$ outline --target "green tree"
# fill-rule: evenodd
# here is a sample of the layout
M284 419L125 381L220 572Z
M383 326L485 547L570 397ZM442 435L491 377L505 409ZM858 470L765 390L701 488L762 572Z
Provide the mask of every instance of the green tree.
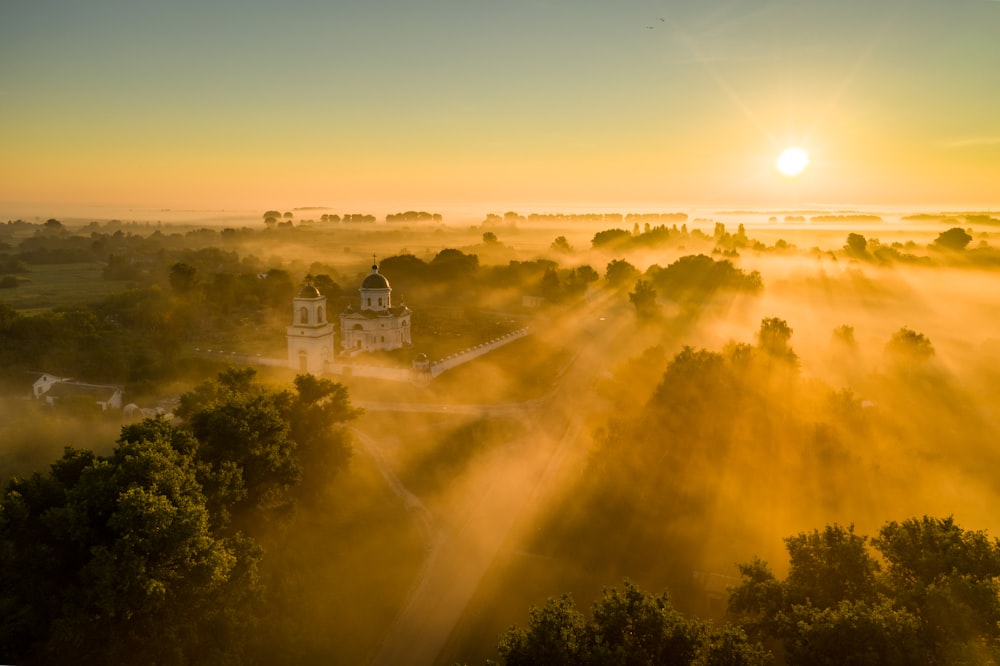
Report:
M172 289L179 293L188 293L193 289L196 283L196 268L187 263L179 262L171 265L169 276L169 281Z
M622 590L608 588L593 605L591 619L578 612L570 595L550 599L543 608L530 608L528 628L512 627L501 638L497 649L505 666L598 666L618 664L702 664L740 666L769 664L769 655L758 646L752 644L741 630L733 628L716 629L695 619L689 619L674 609L667 594L653 595L626 581Z
M288 408L287 419L290 425L290 434L297 446L297 457L302 470L302 486L299 492L312 500L319 497L332 480L347 464L351 455L350 439L344 424L360 415L362 411L351 406L348 392L345 386L327 379L307 374L297 376L294 381L296 394Z
M198 444L198 458L204 469L202 478L211 503L222 524L232 517L243 527L249 519L257 523L262 517L280 516L293 505L299 494L314 496L347 464L351 450L343 424L361 413L350 405L347 389L341 384L310 375L301 375L295 378L296 392L272 389L259 383L253 368L233 368L222 372L215 381L204 383L182 396L176 413L184 419ZM304 478L305 488L296 488Z
M254 514L288 508L292 502L290 491L301 477L301 466L295 455L296 442L291 438L290 425L285 417L293 399L288 392L271 391L256 381L256 372L251 368L223 370L216 381L202 384L193 391L182 395L176 413L186 420L190 430L199 443L199 460L208 467L203 479L223 522L233 515Z
M785 539L790 565L786 586L788 598L793 603L810 603L825 608L844 600L873 600L876 593L876 575L880 568L867 549L867 538L855 534L853 526L847 528L837 525L830 525L822 531L816 530Z
M461 282L474 276L479 267L479 260L477 255L464 253L458 249L446 248L437 253L429 265L428 275L439 282Z
M251 600L257 596L256 565L260 555L253 543L238 535L221 537L213 532L207 501L199 482L193 448L164 422L153 422L125 430L112 454L106 458L69 448L48 475L10 481L0 504L0 590L0 659L61 663L184 663L200 660L217 661L239 657Z
M921 631L936 645L949 646L948 651L956 660L968 648L988 639L997 655L1000 635L1000 543L981 532L962 530L951 517L941 519L925 516L904 521L887 523L872 542L887 561L886 586L895 591L897 601L909 611L922 619Z
M886 567L883 571L870 551L867 539L836 525L785 539L791 561L787 579L780 582L760 559L740 566L742 582L732 590L728 606L755 638L782 642L787 664L909 664L996 663L1000 655L1000 542L981 533L962 530L950 519L926 518L887 523L870 543L880 552Z

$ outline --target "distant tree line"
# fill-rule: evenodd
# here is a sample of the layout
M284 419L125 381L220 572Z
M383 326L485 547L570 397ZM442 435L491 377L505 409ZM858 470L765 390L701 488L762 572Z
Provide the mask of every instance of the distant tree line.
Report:
M863 235L855 232L849 233L842 251L848 258L885 265L897 263L927 265L933 265L937 263L978 265L987 266L1000 264L1000 253L983 242L979 248L967 249L973 238L971 231L958 227L953 227L938 234L932 243L923 247L912 241L904 243L896 242L887 245L882 243L877 239L868 239ZM930 253L921 255L914 253L921 250Z
M485 217L484 224L492 224L522 222L547 222L580 224L581 223L623 223L672 224L687 222L688 215L684 213L631 213L627 214L615 213L533 213L522 215L514 211L509 211L501 215L492 212Z
M376 221L375 215L356 213L346 213L342 215L325 213L320 215L320 222L329 224L348 223L372 223ZM282 212L275 210L270 210L263 213L263 218L265 225L268 229L283 228L291 228L293 225L294 215L291 211ZM299 224L306 226L313 222L312 220L304 220Z
M399 213L393 214L388 214L385 219L386 222L423 222L428 221L441 222L444 217L439 213L431 213L423 211L407 211Z

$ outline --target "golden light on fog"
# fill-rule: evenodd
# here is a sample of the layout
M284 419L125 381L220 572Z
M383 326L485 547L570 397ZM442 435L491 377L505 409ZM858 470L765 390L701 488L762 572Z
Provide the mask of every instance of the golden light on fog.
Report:
M787 177L793 177L797 176L803 172L809 164L809 157L806 151L802 148L793 146L785 149L777 158L775 164L778 171L783 175Z

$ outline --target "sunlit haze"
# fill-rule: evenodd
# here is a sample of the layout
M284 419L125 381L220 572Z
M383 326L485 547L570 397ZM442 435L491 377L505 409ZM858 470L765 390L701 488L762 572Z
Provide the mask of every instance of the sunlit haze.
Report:
M781 174L790 177L795 177L801 174L809 164L809 158L807 153L804 149L797 147L791 147L784 150L778 157L776 161L776 167Z
M5 0L0 11L0 664L332 664L440 666L447 664L1000 664L1000 0L621 0L288 0Z
M984 208L998 204L1000 70L996 65L1000 3L987 0L705 3L629 1L621 3L457 2L274 3L228 1L152 3L12 0L0 20L0 132L0 204L11 216L26 211L65 213L67 205L256 210L268 206L322 205L384 212L411 207L488 212L514 207L646 209L670 206L892 205ZM774 171L774 156L789 144L809 146L811 167L793 182Z

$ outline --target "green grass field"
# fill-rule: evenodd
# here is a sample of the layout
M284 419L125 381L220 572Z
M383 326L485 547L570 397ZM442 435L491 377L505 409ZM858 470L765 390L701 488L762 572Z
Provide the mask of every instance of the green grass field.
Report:
M38 312L60 307L69 307L98 300L110 294L125 290L129 283L118 281L105 281L102 277L102 265L97 263L77 263L71 264L31 265L29 272L17 275L20 281L19 287L0 290L0 302L24 313Z

